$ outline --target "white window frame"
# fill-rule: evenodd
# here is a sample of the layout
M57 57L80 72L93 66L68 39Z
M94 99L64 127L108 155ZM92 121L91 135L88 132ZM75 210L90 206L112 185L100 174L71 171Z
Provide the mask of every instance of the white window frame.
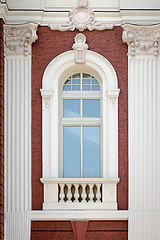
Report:
M41 93L42 97L42 149L43 173L42 178L58 178L59 176L59 129L59 115L60 87L66 76L72 75L73 72L77 72L82 71L92 75L98 79L101 79L102 83L102 101L103 123L103 133L102 140L103 144L102 149L103 168L102 177L105 178L118 178L118 99L119 93L117 77L116 73L110 62L105 58L99 54L92 51L86 50L86 62L83 64L76 64L74 60L74 51L69 51L62 54L58 56L50 62L45 71L43 77Z
M60 118L60 127L59 125L60 131L60 145L64 144L63 143L63 126L78 126L82 127L82 125L85 126L99 126L100 128L100 177L102 177L102 166L103 168L102 161L102 130L103 132L102 119L103 115L102 110L102 95L101 90L102 88L100 79L94 78L98 81L100 89L99 91L82 91L82 88L78 91L63 91L63 87L68 77L66 77L62 83L61 87L60 88L60 110L59 114ZM100 100L100 117L98 118L92 117L94 118L85 118L87 117L81 118L75 118L77 117L69 118L63 118L63 100L65 99L80 99L81 103L82 104L82 100L85 99L96 99ZM59 173L59 177L63 177L63 151L63 147L61 147L60 150L60 154ZM83 152L82 154L83 150L81 147L81 179L83 176L82 177L83 168L83 162L82 158ZM82 75L84 72L74 72L76 73L72 73L69 77L79 73L83 81ZM80 105L81 107L81 111L80 109L81 115L83 110L82 107L84 105ZM82 147L82 143L81 141L81 145ZM88 74L89 73L85 72L86 73Z

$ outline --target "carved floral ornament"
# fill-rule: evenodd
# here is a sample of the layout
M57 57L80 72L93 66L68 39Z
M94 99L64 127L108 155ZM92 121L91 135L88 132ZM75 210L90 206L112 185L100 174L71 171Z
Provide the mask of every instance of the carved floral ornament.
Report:
M87 0L78 0L78 4L76 8L75 8L70 12L68 18L70 19L65 23L67 24L51 24L50 26L51 30L68 31L73 31L76 29L80 30L78 31L83 31L87 29L91 31L94 30L102 31L106 29L113 29L114 24L108 24L100 23L95 20L94 12L88 7L87 6Z
M154 54L156 57L159 53L160 33L160 23L159 25L147 26L139 26L127 24L126 24L122 26L124 30L123 32L123 36L122 37L123 41L127 43L129 47L128 49L128 53L132 56L133 56L136 54Z
M37 36L36 34L37 28L38 25L33 23L27 23L29 24L19 25L4 25L4 40L5 50L5 54L8 55L20 54L20 55L24 54L24 56L29 56L27 55L31 54L31 44L36 41L38 37Z

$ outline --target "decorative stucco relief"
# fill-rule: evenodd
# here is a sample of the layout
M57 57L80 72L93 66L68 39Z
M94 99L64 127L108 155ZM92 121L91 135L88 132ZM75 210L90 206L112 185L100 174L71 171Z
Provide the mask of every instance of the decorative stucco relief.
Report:
M27 23L29 24L17 25L4 25L4 38L5 54L8 55L21 55L28 56L30 53L31 55L31 44L36 41L38 37L37 36L36 34L37 28L38 25L33 23Z
M159 53L160 33L160 24L151 26L139 26L128 24L126 24L122 26L124 30L123 32L123 36L122 37L123 41L127 43L129 47L128 49L128 53L133 56L136 54L153 54L157 56Z
M95 20L94 12L88 7L87 6L87 0L79 0L78 3L77 7L73 9L74 10L70 12L68 18L70 19L65 23L67 24L51 24L50 26L51 30L68 31L73 31L76 29L80 30L78 31L83 31L87 29L91 31L94 30L102 31L106 29L112 29L114 25L112 24L108 24L100 23Z
M75 38L75 42L72 47L75 52L75 63L85 63L86 59L86 51L88 48L88 44L86 44L86 38L84 34L80 33L78 34L77 34Z

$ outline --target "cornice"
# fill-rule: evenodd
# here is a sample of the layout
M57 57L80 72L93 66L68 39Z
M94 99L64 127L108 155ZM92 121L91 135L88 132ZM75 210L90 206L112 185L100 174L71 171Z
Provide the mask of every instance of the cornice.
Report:
M124 29L122 38L124 42L126 42L128 45L128 55L129 53L132 57L133 56L137 54L144 54L159 55L159 51L160 35L160 24L151 26L140 26L128 24L126 24L122 26L123 28Z
M29 24L17 25L4 25L4 39L5 55L21 55L28 56L30 53L31 55L31 44L36 41L38 37L37 36L36 34L37 28L38 25L33 23L27 23Z
M68 31L73 31L76 29L80 31L83 31L87 29L91 31L94 30L102 31L106 29L112 29L114 25L112 24L100 23L95 20L95 16L94 13L91 8L87 7L87 0L78 0L78 4L76 8L75 8L69 13L68 20L65 24L51 24L50 26L51 30Z

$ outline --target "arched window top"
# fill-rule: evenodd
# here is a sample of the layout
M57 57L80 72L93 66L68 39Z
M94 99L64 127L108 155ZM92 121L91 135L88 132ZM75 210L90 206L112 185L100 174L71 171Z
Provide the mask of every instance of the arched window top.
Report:
M68 77L63 86L63 91L97 91L95 92L100 91L100 85L98 81L91 75L87 73L84 73L80 72L82 73L77 73L72 75L69 77Z

